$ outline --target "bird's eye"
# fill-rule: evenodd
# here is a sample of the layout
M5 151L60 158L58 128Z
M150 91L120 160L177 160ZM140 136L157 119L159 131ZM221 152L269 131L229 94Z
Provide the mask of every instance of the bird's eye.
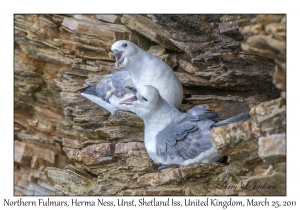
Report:
M127 48L127 43L125 43L121 45L125 48L126 46Z
M148 101L146 98L142 97L144 99L142 100Z

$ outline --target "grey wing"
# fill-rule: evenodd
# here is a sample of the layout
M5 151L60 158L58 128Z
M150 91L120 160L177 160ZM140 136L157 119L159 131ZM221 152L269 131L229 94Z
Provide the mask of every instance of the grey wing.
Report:
M157 154L164 160L175 164L179 164L184 161L189 159L193 159L203 152L209 150L212 146L210 135L210 127L214 122L210 120L194 121L190 120L190 116L186 115L185 118L173 123L166 127L163 131L159 132L156 138Z
M208 111L209 106L205 104L203 105L199 105L188 110L187 114L197 117L197 120L202 120L209 119L215 122L218 122L219 120L218 116L215 112L211 111Z
M199 105L194 107L190 109L189 109L187 113L191 115L197 115L203 113L208 110L209 106L206 104L202 104L204 105Z
M128 90L125 89L124 86L129 85L127 86L135 87L135 86L132 81L131 74L129 70L122 70L110 75L105 76L99 83L91 86L80 89L79 91L83 93L96 96L109 103L109 98L113 95L117 96L118 97L123 97L127 92L128 94Z
M125 88L123 87L126 86L135 87L135 86L132 80L131 73L129 70L122 70L112 75L112 79L111 77L113 88L114 86L114 92L113 90L112 94L117 96L118 97L122 97L126 94L128 94L128 90Z

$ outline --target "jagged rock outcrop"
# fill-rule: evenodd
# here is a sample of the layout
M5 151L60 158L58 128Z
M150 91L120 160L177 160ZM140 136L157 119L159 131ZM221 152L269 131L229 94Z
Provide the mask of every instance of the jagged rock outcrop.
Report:
M15 15L15 60L14 79L15 91L14 95L15 149L15 195L209 195L286 195L285 173L286 94L285 15L279 15L92 15L70 15ZM228 156L227 163L204 164L198 163L178 168L163 170L157 173L157 167L148 156L143 143L143 121L133 114L122 112L117 116L111 116L109 112L82 97L75 91L82 87L96 83L106 75L118 71L108 54L111 44L120 39L130 40L145 50L165 61L176 73L184 87L184 100L179 110L184 111L199 104L207 104L223 119L250 111L251 120L213 129L211 136L214 145L219 152Z

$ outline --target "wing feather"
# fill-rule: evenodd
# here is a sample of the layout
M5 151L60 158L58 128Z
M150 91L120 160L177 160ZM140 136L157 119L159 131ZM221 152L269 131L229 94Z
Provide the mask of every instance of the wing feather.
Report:
M117 72L113 74L107 75L97 84L87 87L83 88L79 90L80 92L99 97L108 103L110 103L109 101L110 97L114 95L115 96L119 98L123 97L127 92L128 95L128 91L123 87L127 85L128 85L132 87L136 87L135 86L132 81L131 74L129 70L123 70Z
M206 110L204 110L203 113L208 119L199 120L193 115L189 114L185 114L176 121L169 125L164 130L160 131L156 137L157 154L164 160L183 160L192 159L198 156L199 154L208 150L212 147L210 136L209 136L211 128L209 127L215 122L209 119L211 115L206 115ZM200 112L197 113L200 115Z

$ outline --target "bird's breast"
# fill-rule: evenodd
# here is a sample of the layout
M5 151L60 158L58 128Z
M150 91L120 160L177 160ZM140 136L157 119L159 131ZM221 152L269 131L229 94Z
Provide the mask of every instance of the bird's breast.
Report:
M146 149L147 149L148 153L153 152L157 153L156 152L156 137L157 133L149 129L147 131L146 129L144 136L145 136L144 140Z

